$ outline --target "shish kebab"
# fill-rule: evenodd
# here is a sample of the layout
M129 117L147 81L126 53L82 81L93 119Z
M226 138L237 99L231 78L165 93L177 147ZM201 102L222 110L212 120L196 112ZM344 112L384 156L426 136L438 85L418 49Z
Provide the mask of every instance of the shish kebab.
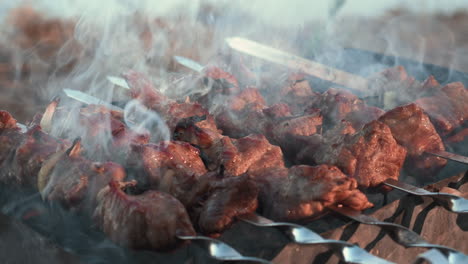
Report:
M366 253L363 256L360 248L349 248L348 242L329 240L323 240L308 229L295 224L280 222L275 222L260 216L253 214L238 216L238 219L254 225L265 227L286 227L286 231L294 242L301 244L320 244L339 245L338 250L343 250L340 255L344 261L359 263L365 263L371 260L374 263L381 263L381 259L371 259L374 257ZM391 223L380 222L367 216L362 215L357 211L350 209L349 211L343 211L342 209L336 208L335 210L344 214L343 212L348 212L347 216L353 216L356 219L372 219L372 221L364 222L368 224L376 224L382 227L391 234L396 234L391 236L396 242L408 247L416 247L433 248L441 250L445 255L446 253L448 259L468 259L465 255L451 248L439 245L430 244L414 232L400 225ZM81 92L74 93L73 98L78 100L86 104L88 96L75 96ZM351 254L344 254L345 250L350 250ZM396 228L396 230L389 228L388 227ZM451 263L458 263L456 262L448 262ZM352 215L349 212L354 213Z
M451 193L431 193L406 183L402 183L394 179L391 178L384 181L383 183L388 186L393 187L414 195L429 196L438 201L447 209L454 212L459 213L468 213L468 200L458 195ZM184 66L200 73L201 73L204 67L198 63L190 59L184 57L176 56L173 58L179 63ZM467 164L468 157L450 153L447 152L447 154L452 156L452 158L455 157L455 160L462 163ZM108 79L116 85L123 84L125 89L125 80L117 77L112 77Z
M111 239L115 241L115 236L122 238L128 235L135 237L136 241L128 240L129 246L138 247L150 245L162 249L173 243L178 243L174 239L193 242L203 248L212 258L222 261L244 261L268 264L272 262L259 258L243 256L227 244L221 241L208 237L196 235L181 204L174 198L161 192L150 191L137 195L127 195L122 188L132 188L133 182L121 182L125 176L124 169L118 164L111 162L93 162L81 156L82 148L79 138L72 143L51 136L43 132L38 124L34 124L30 127L17 123L6 111L0 111L0 137L4 143L3 147L11 147L19 143L19 148L15 150L4 148L0 152L0 161L8 163L9 153L14 153L15 160L20 161L26 158L27 162L20 170L4 168L1 175L3 181L8 182L12 181L37 187L44 199L51 200L58 200L68 207L90 215L98 221L126 221L118 216L125 213L125 218L136 220L141 225L137 229L115 230ZM157 221L145 220L135 218L136 211L147 217L152 216L148 212L156 210L160 212L165 211L157 217ZM57 101L53 101L39 123L47 127L50 110ZM165 223L168 216L177 220L172 219L172 225L158 229L158 222ZM115 208L118 201L110 202L114 199L129 200L124 203L129 208ZM155 228L148 234L140 232L145 228ZM109 229L109 225L99 223L104 232ZM175 238L168 237L168 233L176 232ZM114 217L104 210L113 210ZM128 230L135 232L131 234L126 234ZM12 161L7 166L14 166ZM38 175L31 175L38 170ZM167 237L167 241L159 240ZM25 136L25 142L20 143ZM92 213L95 206L97 211ZM107 200L105 204L100 203Z
M175 60L190 68L197 71L201 71L199 70L204 68L202 66L196 62L190 60L182 57L176 57ZM118 77L110 77L109 80L115 84L118 85L122 86L126 88L129 88L128 85L125 80ZM394 185L399 182L392 181L391 184ZM461 156L462 159L466 159L466 157Z
M300 57L250 40L238 37L225 39L229 46L233 49L252 56L287 67L294 70L301 72L347 87L364 92L372 92L371 85L375 85L374 80L365 79L363 77L346 72L309 60ZM449 152L442 150L433 150L429 151L426 151L426 153L462 163L468 164L468 157ZM179 57L175 57L175 60L185 66L197 71L198 71L204 67L195 62L190 60L190 59ZM199 65L195 67L192 65L198 65Z
M391 263L371 255L355 245L343 241L327 240L322 238L308 229L295 224L283 223L276 223L259 216L250 215L245 217L247 222L262 226L287 228L288 233L295 242L302 244L324 244L332 246L343 260L354 263ZM64 153L61 150L58 154L53 154L51 158L47 160L40 170L38 178L38 187L42 195L48 199L56 199L60 192L64 192L63 186L55 187L48 186L47 182L52 180L45 176L52 168L52 163L56 163L58 158L63 158L69 155L71 160L65 163L65 168L59 161L58 170L65 169L72 169L74 166L70 162L77 158L81 150L79 139ZM210 238L200 236L186 235L180 234L178 238L184 240L188 240L198 242L202 242L205 247L210 249L210 253L212 257L222 260L242 260L269 263L260 259L244 257L236 253L232 249L218 241ZM106 196L113 195L112 193L117 192L118 196L124 197L126 195L117 189L123 188L132 188L133 183L121 183L110 181L110 190L100 193L96 199L99 200ZM40 122L44 127L50 127L51 115L52 108L56 107L57 101L53 101L49 106L42 118ZM68 202L79 203L81 190L75 190L71 197L65 198ZM89 99L94 97L86 96L82 97L79 91L72 93L74 99L87 103ZM108 206L106 204L97 206L96 212L100 212L105 215L105 211ZM98 99L93 99L92 102L98 102ZM113 110L120 110L116 106ZM61 179L67 181L65 176ZM69 90L64 92L68 94ZM82 190L83 186L78 188ZM212 250L218 248L221 250ZM90 199L95 201L95 198Z

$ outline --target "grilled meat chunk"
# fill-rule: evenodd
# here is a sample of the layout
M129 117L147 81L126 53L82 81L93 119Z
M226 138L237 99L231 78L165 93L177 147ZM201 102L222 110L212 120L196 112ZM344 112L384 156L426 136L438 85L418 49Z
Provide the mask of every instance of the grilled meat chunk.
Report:
M399 145L392 135L390 128L382 122L374 121L365 126L363 129L353 134L348 134L345 129L340 133L336 131L330 131L322 138L318 136L309 139L307 146L298 155L298 161L313 164L332 164L338 167L346 174L356 179L360 187L376 187L388 178L398 179L402 167L405 160L406 154L405 148Z
M263 215L274 220L298 220L315 217L323 213L328 206L341 204L357 210L363 210L372 206L365 195L357 189L357 183L355 179L348 177L340 171L337 167L327 165L311 166L302 165L289 168L275 168L264 172L253 177L254 181L258 184L260 192L259 197L260 207Z
M131 71L124 74L124 77L128 83L131 89L130 93L132 97L138 100L144 105L150 109L152 109L159 113L164 112L167 106L167 104L172 102L174 102L164 95L155 88L150 80L143 74L133 71Z
M17 129L17 122L9 112L2 110L0 110L0 129Z
M320 100L320 94L312 91L312 90L307 80L304 79L304 76L298 74L294 74L289 76L287 83L280 91L279 94L280 96L279 101L286 104L290 106L291 110L294 115L302 114L307 107L314 104L316 101Z
M346 117L349 113L358 111L364 106L364 102L352 93L339 89L331 88L325 92L321 95L320 100L313 106L320 109L324 118L326 123L334 124L338 123Z
M25 140L22 143L16 150L16 152L14 164L11 164L15 170L19 183L32 186L36 186L37 180L37 176L44 162L53 154L67 147L66 143L47 134L42 131L39 126L34 126L27 131Z
M446 150L439 135L430 121L429 117L424 113L422 108L413 103L395 108L384 114L379 120L389 126L396 141L407 149L408 157L406 161L406 168L412 172L430 174L436 172L445 166L447 162L445 159L425 153L425 151L438 150Z
M213 235L222 232L232 224L236 216L254 212L257 208L258 203L257 199L258 193L258 189L255 183L246 175L235 177L220 178L215 175L208 174L205 177L209 178L209 184L202 197L199 197L197 203L192 205L189 209L190 214L199 231L205 234Z
M251 135L238 139L232 139L224 136L220 141L219 147L221 152L219 163L223 169L224 175L237 176L245 173L252 174L260 173L263 170L274 167L284 167L283 155L281 149L277 146L271 145L263 135Z
M223 131L223 134L236 138L246 136L252 133L258 133L263 130L263 125L265 121L264 115L262 111L265 107L265 101L264 99L256 88L246 88L239 94L230 98L224 107L223 107L215 113L215 118L217 126Z
M200 157L200 151L196 148L185 142L175 141L169 141L156 144L137 145L133 146L132 157L129 159L142 162L135 166L143 169L147 178L146 180L151 188L166 192L177 198L182 198L187 190L189 190L197 181L199 177L207 172L204 164Z
M45 162L39 173L38 180L38 188L44 198L50 201L57 201L66 207L83 211L85 213L93 213L88 210L94 209L97 195L100 190L106 186L111 181L123 181L126 175L124 168L117 164L112 162L99 163L88 160L80 156L80 145L79 141L75 141L73 145L65 152L59 152L53 155L49 160Z
M431 96L418 99L414 102L418 105L428 114L436 128L442 135L447 135L459 127L466 121L468 120L468 106L466 102L468 101L468 92L461 82L457 82L455 83L450 83L443 87Z
M136 195L126 194L125 188L131 188L136 184L131 182L123 183L112 181L109 185L100 191L97 198L97 206L94 212L94 218L96 223L111 240L120 245L136 249L165 250L171 249L181 243L176 236L189 236L196 235L184 206L176 199L168 194L157 191L151 190Z
M30 128L23 134L18 127L14 128L0 129L0 143L2 144L0 148L0 163L2 167L0 174L0 181L10 183L30 186L35 188L37 180L37 175L44 161L56 152L66 148L68 143L64 141L54 138L43 132L40 127L36 125Z

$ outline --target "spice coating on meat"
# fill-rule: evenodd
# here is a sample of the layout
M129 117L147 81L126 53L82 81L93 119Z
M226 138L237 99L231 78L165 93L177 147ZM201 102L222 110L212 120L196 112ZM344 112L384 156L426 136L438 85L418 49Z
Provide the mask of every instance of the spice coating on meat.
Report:
M232 224L236 216L255 212L258 204L257 198L258 194L258 189L256 184L246 175L235 177L229 177L222 179L211 179L209 194L207 199L201 202L201 204L192 209L191 215L200 231L205 234L214 234L222 232Z
M2 110L0 110L0 129L16 129L17 127L17 121L11 115L11 114L6 111Z
M129 85L131 89L130 93L132 97L141 101L143 105L158 112L163 112L168 102L172 102L167 97L160 92L156 90L151 81L143 74L133 71L124 74L124 76Z
M123 181L126 175L124 168L115 163L109 162L104 163L94 162L85 159L80 156L73 154L68 156L65 152L50 172L50 175L40 175L48 179L43 184L45 185L40 194L47 200L52 201L58 201L67 208L75 208L89 213L89 208L94 208L98 192L103 188L111 181Z
M335 124L339 122L344 119L349 113L357 111L364 106L363 101L353 94L346 91L339 89L331 88L323 93L320 98L315 107L320 109L323 115L326 122L329 123Z
M284 167L283 155L281 149L277 146L271 145L263 135L251 135L238 139L231 139L227 137L222 138L221 145L220 165L223 166L225 175L236 176L246 173L251 174L259 173L266 169L274 167Z
M406 156L406 151L404 147L400 146L394 138L389 127L383 123L378 121L373 121L360 130L356 133L347 133L348 127L346 122L342 123L342 128L338 126L333 130L328 131L323 138L318 135L308 139L307 145L298 155L298 160L303 162L315 164L331 164L336 166L349 176L355 178L361 187L376 187L388 178L398 179L402 167Z
M185 209L181 203L176 199L168 194L156 191L150 190L138 195L129 195L122 190L127 187L131 187L135 183L121 183L113 181L99 192L97 199L98 203L94 213L94 218L97 224L111 240L120 245L136 249L166 250L176 247L180 242L176 236L191 236L196 234Z
M288 168L278 168L267 171L254 177L254 181L257 182L260 191L259 198L262 214L269 218L276 220L296 220L314 217L322 213L328 206L342 204L356 210L362 210L374 206L367 199L365 195L357 189L357 183L355 179L347 177L336 166L320 165L315 167L303 165Z
M416 173L421 173L436 172L446 165L447 161L442 158L433 156L425 153L425 151L438 150L446 150L440 137L428 117L418 105L414 104L409 104L392 109L382 116L379 120L389 126L396 141L407 149L408 157L407 164L407 168L412 170Z
M207 172L204 164L200 157L200 151L186 142L174 141L169 142L162 142L158 144L151 144L134 146L134 155L137 155L136 159L140 159L142 163L141 165L145 171L148 178L148 182L152 187L170 194L177 198L179 198L196 183L199 177Z
M357 134L342 148L336 161L335 165L342 169L344 173L356 179L360 187L376 187L388 178L398 180L400 172L406 157L406 149L398 144L392 135L390 128L386 125L377 121L373 121L364 127L364 129Z

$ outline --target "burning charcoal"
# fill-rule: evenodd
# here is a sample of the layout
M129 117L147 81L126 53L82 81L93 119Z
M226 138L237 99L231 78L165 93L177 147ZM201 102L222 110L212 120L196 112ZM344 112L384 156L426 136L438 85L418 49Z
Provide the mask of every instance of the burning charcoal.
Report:
M344 174L335 166L321 165L314 167L303 165L288 168L275 168L264 172L253 177L254 181L258 184L260 190L259 199L262 215L272 219L290 221L316 217L325 211L328 206L335 205L339 205L348 206L356 210L362 210L374 206L367 199L365 195L357 189L357 183L355 179L348 177Z
M157 191L150 190L139 194L127 194L124 190L128 187L134 186L135 182L120 183L112 180L108 186L100 191L97 198L98 203L94 213L94 218L97 224L102 230L111 240L120 245L136 249L147 249L160 251L171 249L181 243L176 236L189 236L196 235L184 206L176 199L168 194Z
M220 233L229 227L234 221L236 216L255 212L258 203L257 200L258 190L255 183L245 175L236 177L229 177L221 179L217 179L213 177L210 179L209 190L205 191L206 199L200 199L198 203L194 205L189 209L191 215L198 227L197 228L204 234L215 234Z
M436 150L445 150L442 140L427 116L420 107L415 104L409 104L390 110L378 120L389 126L396 141L407 149L408 157L406 164L407 169L415 173L422 173L429 175L435 173L445 166L447 162L445 159L425 153L425 151Z
M330 131L322 138L316 137L317 140L310 139L308 146L303 149L298 155L298 159L303 162L317 164L332 164L338 167L346 174L356 179L359 185L363 187L374 187L379 185L388 178L398 179L402 167L405 160L406 154L405 148L399 145L392 135L390 128L382 122L374 121L365 126L362 130L353 134L346 134L345 129L341 135L338 131Z

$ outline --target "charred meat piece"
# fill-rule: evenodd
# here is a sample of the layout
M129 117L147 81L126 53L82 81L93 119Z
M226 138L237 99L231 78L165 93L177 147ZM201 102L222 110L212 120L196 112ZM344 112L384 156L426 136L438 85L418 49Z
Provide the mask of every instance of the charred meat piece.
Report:
M217 128L213 116L209 115L204 118L194 117L186 118L179 121L174 130L173 139L175 140L184 141L196 146L202 149L207 149L214 145L218 141L222 138L221 132Z
M164 112L168 103L174 102L168 98L160 92L155 88L150 80L143 74L133 71L131 71L123 75L132 90L130 92L132 97L140 101L145 106L158 112Z
M326 123L335 124L339 123L341 120L345 119L348 114L360 110L364 106L364 102L358 98L358 97L351 93L340 89L331 88L323 93L320 100L313 106L320 109Z
M166 192L177 198L183 198L184 194L193 187L199 177L207 172L204 164L200 156L200 150L185 142L175 141L169 141L156 144L137 145L133 146L132 156L130 159L141 161L139 165L145 172L149 186L153 189Z
M91 138L101 138L104 134L112 136L111 146L118 148L127 147L132 144L144 144L149 142L150 136L148 132L138 132L131 129L124 124L123 116L113 111L101 106L90 105L90 106L80 109L80 120L79 120L83 127L87 128L86 135Z
M468 92L462 83L457 82L448 84L436 92L433 96L420 98L414 102L424 109L439 132L443 135L449 134L465 122L468 118L468 106L466 102L468 101Z
M63 141L50 136L42 131L39 126L34 126L27 131L25 140L22 143L16 150L15 160L13 165L16 170L16 176L20 183L32 186L36 186L37 180L37 176L42 165L51 155L67 147L67 145Z
M411 172L430 174L438 171L445 166L447 162L445 159L425 153L425 151L438 150L446 150L439 135L436 131L428 116L424 113L422 108L413 103L395 108L384 114L379 120L389 126L396 141L407 149L408 157L406 166Z
M468 128L462 128L462 129L446 139L446 142L451 143L456 143L461 142L465 140L465 138L468 138Z
M250 87L243 89L239 94L231 98L229 102L228 101L230 110L235 111L239 111L243 110L247 108L252 110L255 109L261 109L265 108L266 103L263 97L260 93L259 90L253 87Z
M210 66L205 68L203 72L204 74L203 83L202 85L209 89L208 92L200 96L195 96L196 101L201 103L204 107L211 108L215 104L226 100L228 97L239 93L239 87L237 79L232 75L218 67Z
M345 146L341 150L337 158L336 162L332 163L341 168L344 173L356 179L360 187L374 187L379 185L388 178L398 180L400 172L406 157L406 149L398 144L392 135L390 128L386 125L377 121L373 121L367 125L358 133L350 137Z
M173 248L181 243L176 236L189 236L196 235L184 206L176 199L168 194L152 190L147 191L140 194L132 195L125 192L125 188L131 188L136 184L131 182L123 183L112 181L109 185L100 191L97 198L97 206L94 212L94 218L97 224L108 237L117 244L135 249L166 250Z
M258 189L255 183L246 175L236 177L218 178L208 175L204 176L209 178L210 182L208 188L204 193L205 199L201 199L189 209L190 214L198 229L204 234L214 235L223 231L231 225L237 216L249 213L253 213L257 208L258 203L257 199L258 193Z
M206 118L210 113L199 104L197 103L183 102L185 103L172 103L167 106L167 110L163 114L163 118L165 119L170 131L174 131L177 124L187 118L194 117L192 118L200 117L204 117Z
M212 66L204 69L204 73L206 77L212 79L212 80L220 82L220 83L222 87L213 87L216 91L220 88L223 90L226 89L231 89L239 87L237 79L232 75L225 71L224 71L218 67L214 67ZM225 92L227 91L222 91Z
M80 210L86 213L89 213L90 208L94 209L97 194L103 188L112 180L121 181L125 179L125 172L124 168L117 164L111 162L101 163L88 160L80 156L81 148L79 141L75 141L73 145L65 152L59 152L55 154L49 160L45 162L39 173L38 180L38 188L44 199L51 201L57 201L67 208L72 208Z
M377 121L373 121L356 133L347 133L345 123L342 132L330 130L323 138L316 136L309 139L307 146L298 155L298 161L310 164L331 164L336 166L341 169L344 173L356 179L360 187L376 187L388 178L398 179L402 167L406 156L406 151L404 147L400 146L394 138L389 127L383 123Z
M340 171L337 167L327 165L311 166L301 165L288 168L276 168L266 171L261 174L257 175L253 178L258 185L260 190L259 197L260 207L263 215L269 218L276 220L292 221L316 217L325 211L328 206L341 204L356 210L363 210L373 206L367 199L365 195L357 189L357 183L355 179L348 177Z
M264 115L262 111L265 107L265 101L257 88L246 88L239 94L230 98L224 107L221 107L221 110L216 111L215 118L217 126L222 130L224 134L233 137L241 137L246 136L252 133L260 133L257 131L262 131L265 120Z
M238 139L232 139L227 137L223 137L218 146L221 153L219 163L223 169L224 175L233 176L238 176L245 173L250 174L256 174L271 167L284 167L283 155L280 147L272 145L263 135L251 135Z
M386 112L382 109L376 107L364 105L364 106L360 107L357 111L351 112L346 116L345 120L350 122L352 125L354 129L359 130L363 128L366 124L372 121L376 120Z
M276 118L287 117L292 116L291 110L288 104L282 103L278 103L273 105L272 105L262 110L265 115L270 118Z
M312 91L312 90L307 80L304 79L304 76L298 74L294 74L289 76L287 83L280 91L279 94L281 96L278 101L288 104L291 108L292 113L295 115L303 113L306 108L320 100L320 94Z
M11 115L11 114L6 111L2 110L0 110L0 128L1 130L8 129L18 129L17 125L17 121Z

